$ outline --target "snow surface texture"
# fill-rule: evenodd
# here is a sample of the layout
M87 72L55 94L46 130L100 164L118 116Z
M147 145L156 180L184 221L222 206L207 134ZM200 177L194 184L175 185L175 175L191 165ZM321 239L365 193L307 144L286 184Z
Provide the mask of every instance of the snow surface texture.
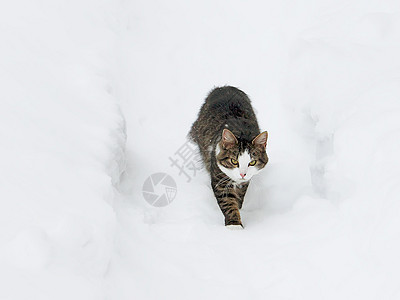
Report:
M400 5L398 1L246 1L139 1L73 1L62 3L51 1L25 1L9 3L1 11L0 77L3 97L0 103L1 162L0 271L0 299L392 299L400 299L400 157ZM262 130L269 130L268 152L271 162L251 183L242 211L244 230L227 230L204 171L185 170L191 178L186 177L171 160L178 159L190 128L206 95L212 87L226 84L238 86L251 96ZM160 172L167 173L176 181L177 191L174 201L165 207L150 206L141 192L148 176ZM127 121L126 153L124 122L119 105ZM120 179L126 160L126 171Z
M115 192L112 182L117 183L124 164L124 146L125 142L124 121L113 92L114 47L117 36L112 30L111 7L96 1L56 3L52 1L18 1L1 4L0 12L1 45L0 50L0 77L2 98L0 102L0 135L1 139L0 162L0 197L2 205L0 212L0 299L104 299L104 278L111 261L116 224L116 216L112 206Z

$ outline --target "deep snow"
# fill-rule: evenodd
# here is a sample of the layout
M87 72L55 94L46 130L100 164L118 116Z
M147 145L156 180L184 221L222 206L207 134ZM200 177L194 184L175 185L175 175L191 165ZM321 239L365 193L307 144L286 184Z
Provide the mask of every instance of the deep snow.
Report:
M117 182L124 165L125 125L113 89L114 46L117 36L112 30L113 20L110 14L113 5L94 1L77 2L29 1L1 3L0 16L1 39L0 56L0 77L2 98L0 102L0 135L1 139L0 162L0 197L1 201L0 222L0 299L104 299L104 276L108 269L114 248L113 243L116 225L116 217L112 206L115 192L112 182Z
M2 5L0 27L3 34L0 63L3 98L1 102L1 181L0 277L2 284L0 299L307 299L398 299L400 295L400 220L400 158L400 4L396 1L332 1L274 2L206 1L194 3L182 1L102 1L66 2L42 1L38 3L21 1ZM186 135L211 87L225 84L237 86L250 95L262 129L269 131L268 151L270 162L262 173L252 181L242 211L244 231L228 231L212 193L206 172L187 170L190 180L171 163L186 142ZM168 173L178 185L174 201L165 207L150 206L142 194L143 184L150 175L159 172Z

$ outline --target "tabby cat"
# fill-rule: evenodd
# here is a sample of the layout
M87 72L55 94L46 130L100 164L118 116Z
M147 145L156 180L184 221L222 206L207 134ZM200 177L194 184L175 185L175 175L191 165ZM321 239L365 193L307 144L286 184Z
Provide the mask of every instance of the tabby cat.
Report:
M258 123L249 98L243 91L231 86L214 88L209 94L201 108L197 119L193 124L189 136L198 146L204 164L211 177L211 185L220 208L225 218L225 225L232 229L239 229L243 228L239 211L242 206L247 188L252 177L265 167L268 161L268 157L266 153L267 131L260 133Z

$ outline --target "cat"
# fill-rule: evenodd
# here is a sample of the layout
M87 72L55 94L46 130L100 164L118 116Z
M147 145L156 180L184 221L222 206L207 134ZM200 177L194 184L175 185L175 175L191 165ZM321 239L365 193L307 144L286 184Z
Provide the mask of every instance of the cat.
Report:
M242 229L243 227L239 210L242 206L247 189L251 178L265 167L268 161L266 147L268 135L267 131L260 133L259 126L249 98L243 91L231 86L216 87L210 92L201 108L197 119L193 124L189 133L189 138L198 145L201 157L206 169L211 175L211 185L218 204L225 218L225 225L231 229Z

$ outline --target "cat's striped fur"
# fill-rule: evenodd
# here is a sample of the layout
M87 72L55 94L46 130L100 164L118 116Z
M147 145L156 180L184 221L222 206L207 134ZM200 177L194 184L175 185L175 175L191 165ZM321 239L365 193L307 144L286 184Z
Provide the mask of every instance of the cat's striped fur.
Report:
M268 157L265 150L267 138L267 132L260 133L259 127L249 98L244 92L234 87L226 86L213 89L208 96L199 113L198 118L191 127L190 138L198 145L203 162L211 177L211 184L219 206L225 218L225 225L242 225L239 210L242 206L251 177L263 168L268 163Z

